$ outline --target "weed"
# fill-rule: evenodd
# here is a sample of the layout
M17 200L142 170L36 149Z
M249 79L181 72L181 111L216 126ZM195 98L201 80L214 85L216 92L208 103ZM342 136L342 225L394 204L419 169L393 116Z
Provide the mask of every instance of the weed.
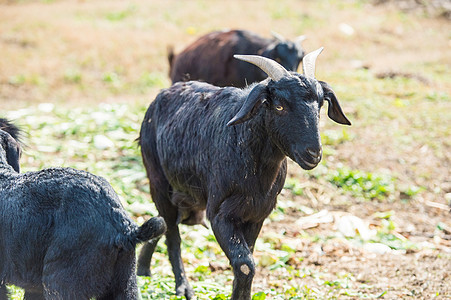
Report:
M64 75L64 80L68 83L73 83L78 84L82 82L82 73L78 70L70 69L66 71Z
M327 180L344 190L351 192L352 195L366 199L372 200L373 199L381 200L392 199L391 196L395 190L394 180L391 176L375 174L369 172L365 172L357 170L353 170L343 167L333 171L327 175Z
M137 11L137 7L134 5L130 5L129 7L124 10L119 10L121 11L107 13L105 16L106 19L110 21L115 22L121 21L131 16Z

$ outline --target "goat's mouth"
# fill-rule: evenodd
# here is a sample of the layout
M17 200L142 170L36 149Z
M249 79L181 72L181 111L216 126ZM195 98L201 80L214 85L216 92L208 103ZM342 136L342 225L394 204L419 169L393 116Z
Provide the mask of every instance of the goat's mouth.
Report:
M308 158L305 158L301 155L296 152L294 154L294 160L302 169L306 170L310 170L314 168L318 165L321 160L321 158L320 158L315 162L310 161Z

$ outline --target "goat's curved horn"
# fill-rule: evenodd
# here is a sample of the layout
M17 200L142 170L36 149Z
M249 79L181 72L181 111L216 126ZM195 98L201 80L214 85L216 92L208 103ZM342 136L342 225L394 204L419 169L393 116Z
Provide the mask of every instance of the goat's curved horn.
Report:
M307 36L305 35L301 35L297 37L296 37L294 41L295 44L299 46L301 46L302 42L307 39Z
M322 51L323 51L324 47L322 47L305 55L302 62L303 66L303 72L305 76L311 78L315 78L315 63L317 58Z
M280 42L284 42L286 39L280 34L274 31L271 31L272 36L277 40Z
M265 72L272 80L277 81L286 76L291 76L291 74L281 65L275 61L271 59L264 57L256 55L234 55L235 58L244 61L248 62L255 65Z

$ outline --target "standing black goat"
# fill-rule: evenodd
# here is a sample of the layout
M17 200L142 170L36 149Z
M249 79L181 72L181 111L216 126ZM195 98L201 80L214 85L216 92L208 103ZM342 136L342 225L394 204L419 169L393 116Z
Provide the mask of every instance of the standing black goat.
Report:
M135 250L136 244L162 235L166 227L162 217L153 218L139 227L128 217L112 187L104 179L85 172L67 168L52 168L39 171L19 174L20 145L16 139L18 132L17 128L5 119L0 119L0 150L0 300L8 299L6 284L13 284L25 289L25 299L71 299L76 300L93 298L102 299L139 299L135 270L136 269Z
M296 71L304 55L304 51L301 45L306 36L301 36L292 41L287 40L277 34L273 33L274 39L264 38L250 31L238 30L229 30L227 31L218 31L210 33L201 37L189 46L179 54L175 56L172 49L169 50L170 76L173 83L178 81L195 80L204 81L217 86L227 86L244 87L248 84L261 81L266 78L266 74L258 68L233 58L234 54L252 54L263 56L277 61L286 69L290 71Z
M234 272L232 300L250 299L251 286L255 270L252 254L255 242L264 220L276 205L276 197L280 192L285 182L288 156L305 169L312 169L320 162L322 155L320 136L318 127L320 110L324 100L329 101L328 114L331 119L342 124L351 125L341 109L334 92L329 85L314 78L315 61L322 48L305 56L303 64L305 75L289 72L273 60L258 56L240 55L236 57L259 66L270 78L243 89L230 87L222 88L199 82L180 82L162 91L150 105L143 120L139 140L144 163L150 183L151 196L158 210L167 223L166 242L176 282L176 293L190 299L194 293L187 280L181 258L178 224L195 224L201 222L205 210L217 240L230 261ZM157 242L156 238L151 243L145 244L138 260L138 275L150 275L150 261Z

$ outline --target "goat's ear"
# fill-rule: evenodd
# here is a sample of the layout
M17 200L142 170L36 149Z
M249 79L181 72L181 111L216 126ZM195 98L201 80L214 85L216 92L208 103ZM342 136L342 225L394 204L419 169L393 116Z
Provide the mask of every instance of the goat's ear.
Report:
M244 102L241 108L238 112L227 124L229 126L236 125L244 122L248 120L254 116L257 112L259 107L265 100L267 96L267 81L258 84L252 89L247 98Z
M20 171L20 166L19 161L21 153L20 146L14 141L7 144L6 151L6 156L7 162L15 171L19 173Z
M324 99L329 102L328 103L328 117L338 123L345 125L351 125L351 123L345 115L342 110L340 106L337 98L334 92L330 86L325 82L322 81L318 81L320 84L324 92Z

